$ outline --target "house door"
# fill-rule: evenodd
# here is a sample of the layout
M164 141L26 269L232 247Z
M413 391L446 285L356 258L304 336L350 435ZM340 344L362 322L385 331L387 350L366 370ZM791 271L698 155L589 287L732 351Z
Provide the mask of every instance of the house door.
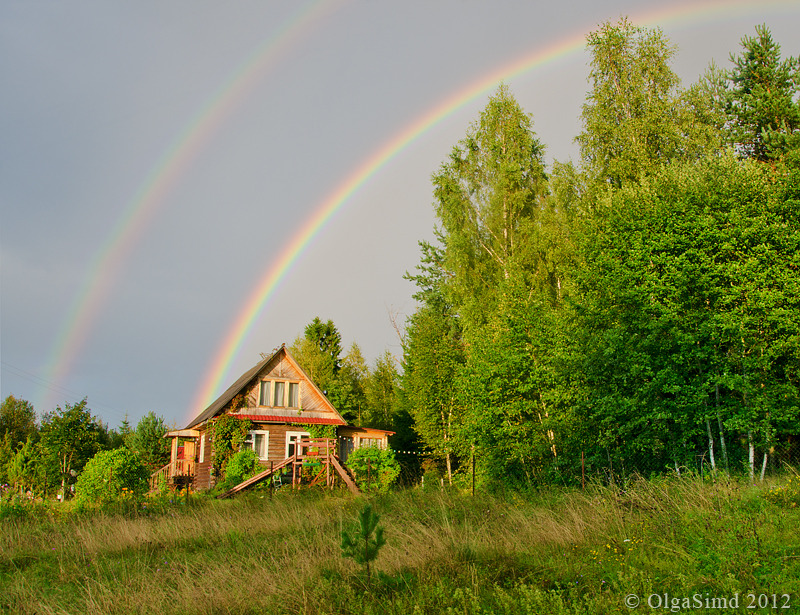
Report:
M346 464L348 458L350 453L354 450L354 437L342 437L340 441L339 456L341 462Z
M296 442L304 438L310 440L310 433L306 432L290 431L286 433L286 459L294 455L296 450Z

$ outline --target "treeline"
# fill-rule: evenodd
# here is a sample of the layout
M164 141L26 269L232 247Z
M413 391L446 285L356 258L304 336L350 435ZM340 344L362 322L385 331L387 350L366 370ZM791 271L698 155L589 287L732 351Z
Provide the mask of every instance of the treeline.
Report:
M580 164L555 162L548 173L533 122L503 85L433 177L436 242L421 242L421 262L413 276L419 308L407 321L397 409L410 415L425 450L449 476L475 467L479 481L499 485L578 481L587 473L649 473L689 467L758 471L777 455L800 454L800 167L800 75L797 58L784 59L765 26L743 40L727 71L713 66L699 82L684 90L669 64L675 50L659 30L641 29L624 20L604 24L587 38L591 57L590 88L581 112Z
M141 418L134 429L125 419L119 429L110 428L91 412L85 399L75 404L66 404L42 415L39 421L33 406L30 402L8 395L0 407L0 493L31 493L38 497L71 497L82 478L86 493L92 492L92 499L96 499L97 484L102 486L102 491L113 497L123 489L145 489L148 475L170 461L169 441L163 437L167 430L163 419L151 412Z

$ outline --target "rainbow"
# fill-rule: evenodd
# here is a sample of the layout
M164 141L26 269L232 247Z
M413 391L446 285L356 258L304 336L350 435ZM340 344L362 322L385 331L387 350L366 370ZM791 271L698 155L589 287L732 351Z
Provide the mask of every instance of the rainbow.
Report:
M165 152L160 157L123 212L115 226L93 258L80 288L67 312L49 355L36 406L48 408L53 401L45 389L58 390L88 338L91 326L111 292L118 271L165 201L166 197L227 118L291 46L298 43L328 13L336 9L343 1L314 0L303 5L296 11L239 66L190 119Z
M83 281L62 322L45 366L37 407L48 407L51 401L45 389L58 390L86 343L91 327L112 289L119 270L138 240L164 204L169 193L225 120L288 49L347 0L309 0L294 13L240 65L191 118L153 167L92 260ZM496 70L450 96L394 136L363 162L318 206L310 219L299 229L264 275L231 326L204 377L200 391L189 410L192 415L211 402L225 377L242 343L296 259L336 212L373 176L396 156L439 123L498 84L578 52L583 48L586 32L578 32L548 47L538 50ZM797 0L775 0L756 3L751 0L712 0L674 5L630 19L640 25L699 24L721 16L734 17L783 9L797 10Z
M378 149L347 177L315 210L312 216L294 235L275 261L268 267L231 326L201 382L198 394L186 411L189 420L213 401L225 380L244 340L263 312L269 300L302 252L350 198L397 155L438 124L472 101L500 84L584 50L586 32L580 31L560 40L551 46L538 50L492 72L453 94L407 126ZM630 18L634 24L647 27L690 24L699 25L712 19L739 17L772 8L798 9L797 0L781 0L769 2L735 1L714 1L673 5Z

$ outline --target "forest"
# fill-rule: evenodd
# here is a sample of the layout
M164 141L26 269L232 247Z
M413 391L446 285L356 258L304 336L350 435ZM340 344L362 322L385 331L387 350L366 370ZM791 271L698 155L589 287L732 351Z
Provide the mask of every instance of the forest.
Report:
M743 38L727 69L711 66L699 81L684 89L669 64L676 50L659 30L641 29L624 19L603 25L587 38L591 55L590 88L582 108L579 164L555 162L547 171L533 123L505 85L500 87L467 133L432 177L437 223L434 242L422 242L420 264L410 278L416 283L419 308L406 324L397 408L409 415L424 450L438 461L449 479L474 465L479 481L487 485L580 484L587 476L721 470L763 475L768 465L798 459L800 423L800 121L798 57L784 58L766 26Z
M545 163L545 145L538 140L533 121L504 84L493 93L483 111L431 178L437 223L434 242L420 241L420 263L406 276L416 284L417 310L397 327L402 340L402 358L385 353L369 366L356 343L345 353L335 323L314 319L291 347L292 353L348 421L394 431L393 444L409 484L424 475L454 484L475 480L480 487L512 489L551 484L578 486L590 478L689 472L746 473L751 479L800 456L800 59L783 55L766 26L743 38L726 69L714 65L695 83L683 88L670 63L676 51L660 30L640 28L625 19L603 24L586 39L591 56L588 91L581 113L580 161ZM0 483L39 493L62 493L96 454L126 450L148 471L165 462L164 419L151 412L137 425L110 429L82 402L45 413L38 422L31 403L9 396L0 409Z

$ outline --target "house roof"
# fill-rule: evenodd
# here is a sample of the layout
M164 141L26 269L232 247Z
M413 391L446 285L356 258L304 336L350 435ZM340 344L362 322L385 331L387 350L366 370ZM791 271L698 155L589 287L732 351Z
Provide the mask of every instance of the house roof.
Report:
M342 419L299 415L291 417L272 415L248 414L234 414L234 418L246 419L254 422L277 423L310 424L346 425L346 422Z
M347 425L347 423L331 403L327 399L289 352L284 344L270 356L263 359L243 374L219 397L186 426L188 430L222 413L226 405L251 384L256 377L274 360L280 357L287 359L300 374L305 381L318 392L321 399L329 406L329 410L334 414L334 418L327 419L308 417L306 421L297 420L303 417L295 416L289 417L274 415L275 422L290 423L313 423L326 424ZM250 420L264 420L260 414L260 418Z

